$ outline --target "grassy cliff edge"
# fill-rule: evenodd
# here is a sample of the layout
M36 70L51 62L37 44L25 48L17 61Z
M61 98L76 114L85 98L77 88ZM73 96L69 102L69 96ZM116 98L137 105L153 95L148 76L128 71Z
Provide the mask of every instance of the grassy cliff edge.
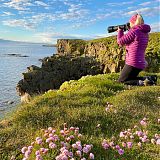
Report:
M28 104L18 106L16 110L9 116L0 122L0 159L6 160L9 159L22 159L23 156L21 152L21 148L26 145L30 145L30 143L34 141L35 138L41 134L41 129L47 129L49 126L60 130L65 122L69 126L74 126L79 127L83 137L83 142L93 144L93 151L96 160L107 160L123 159L132 160L130 159L139 160L156 160L160 159L160 145L153 144L149 142L143 143L141 148L138 149L137 142L133 143L132 149L124 148L124 154L120 156L114 149L104 150L101 144L103 139L112 140L113 136L117 139L116 142L120 143L121 141L119 137L119 133L128 129L133 129L135 125L139 125L140 120L142 120L145 116L147 120L147 125L144 129L147 133L149 139L153 138L155 134L160 134L160 125L157 121L159 117L160 95L160 81L158 80L158 86L135 87L128 89L124 85L115 82L119 75L117 74L103 74L105 75L85 76L78 80L72 80L68 82L64 82L61 86L59 90L49 91L42 95L36 97ZM55 159L55 152L43 158L44 159ZM112 107L107 109L108 102L112 104ZM35 159L33 154L30 159ZM160 74L158 73L158 76L160 80Z

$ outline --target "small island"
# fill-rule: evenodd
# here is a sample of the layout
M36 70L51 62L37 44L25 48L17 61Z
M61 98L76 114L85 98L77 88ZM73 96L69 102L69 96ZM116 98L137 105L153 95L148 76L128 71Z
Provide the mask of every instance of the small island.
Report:
M55 44L44 44L41 46L46 47L57 47L57 45Z

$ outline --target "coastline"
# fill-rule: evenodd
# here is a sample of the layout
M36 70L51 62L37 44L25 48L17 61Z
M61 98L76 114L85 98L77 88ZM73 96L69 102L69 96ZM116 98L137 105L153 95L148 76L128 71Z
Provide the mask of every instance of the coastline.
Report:
M39 66L42 64L39 60L45 57L53 55L56 51L56 48L52 47L44 47L43 48L41 44L32 44L15 42L13 43L9 42L5 42L1 43L0 41L0 117L4 116L4 114L8 112L13 108L20 104L20 98L17 93L16 90L16 85L19 80L22 76L22 74L27 68L27 67L33 64ZM14 102L13 104L8 104L9 101L9 103Z

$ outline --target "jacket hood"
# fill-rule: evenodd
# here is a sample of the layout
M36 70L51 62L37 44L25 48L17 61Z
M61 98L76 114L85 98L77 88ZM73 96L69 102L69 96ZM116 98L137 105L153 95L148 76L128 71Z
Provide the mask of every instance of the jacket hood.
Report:
M133 29L137 29L145 33L149 33L151 30L150 26L146 24L142 24L144 25L138 25L133 27Z

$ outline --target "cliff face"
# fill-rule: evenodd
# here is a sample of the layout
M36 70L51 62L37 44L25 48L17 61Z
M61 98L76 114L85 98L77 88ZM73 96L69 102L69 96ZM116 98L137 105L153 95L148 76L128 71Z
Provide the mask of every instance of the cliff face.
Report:
M93 75L101 73L107 73L118 72L122 69L124 65L125 53L125 48L117 46L116 37L109 37L107 38L98 39L90 41L86 41L77 39L68 40L70 39L62 39L57 41L57 54L50 57L47 57L42 60L42 66L41 68L34 66L28 67L28 71L25 73L23 73L23 79L18 82L17 86L17 90L20 96L21 96L26 92L31 95L35 94L42 93L50 89L55 89L59 88L62 83L69 80L74 79L78 79L83 76L88 75ZM160 72L160 33L151 33L148 47L146 51L146 58L149 64L147 71Z
M85 75L94 75L102 73L100 67L101 66L99 62L98 62L94 59L90 57L85 57L65 56L53 55L53 56L46 58L43 59L41 68L35 66L31 66L27 68L28 70L27 72L22 74L23 75L23 79L19 81L16 88L19 95L22 96L26 93L30 94L31 95L42 93L51 89L58 89L63 82L71 80L71 79L76 80L80 78Z
M124 61L126 52L124 47L119 47L117 44L115 35L111 37L97 39L89 41L77 40L58 40L58 53L62 55L68 55L73 54L78 56L80 55L92 57L94 58L101 63L103 71L103 73L118 72L122 69L124 65ZM156 33L151 33L149 36L149 41L148 46L146 50L146 59L148 63L148 68L146 68L146 71L153 72L159 72L160 70L160 32Z
M116 41L116 37L112 37L110 38L106 38L99 40L88 41L78 40L58 40L57 46L58 54L63 55L63 56L73 54L71 55L87 57L92 57L101 64L102 68L102 72L105 73L119 72L124 65L124 61L125 49L121 47L118 46Z

